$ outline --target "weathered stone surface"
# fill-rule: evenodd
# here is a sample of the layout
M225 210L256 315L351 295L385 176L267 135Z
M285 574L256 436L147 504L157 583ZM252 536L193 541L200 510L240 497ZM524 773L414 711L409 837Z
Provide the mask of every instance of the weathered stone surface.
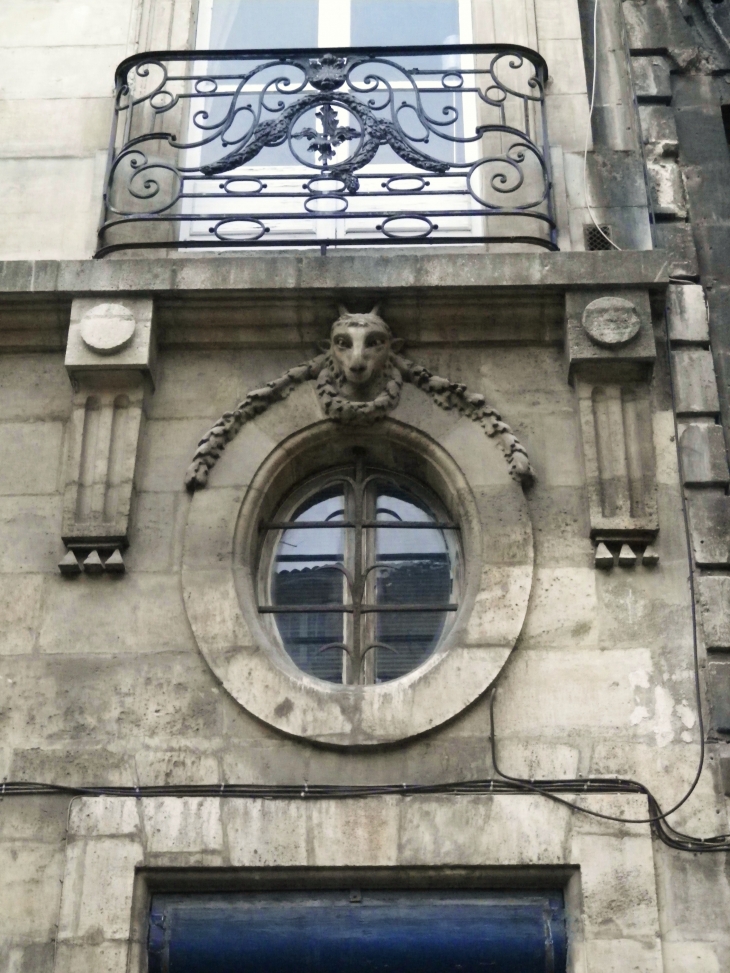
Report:
M679 151L678 137L674 114L671 108L658 105L640 105L639 114L641 123L642 139L645 145L651 145L663 156L676 158Z
M654 212L659 216L681 219L685 218L687 214L687 204L685 190L681 171L675 161L665 155L660 145L654 152L647 153L647 169L651 190Z
M698 580L700 614L705 645L709 649L730 649L730 577L722 576L701 576Z
M634 56L631 60L631 68L636 96L640 103L647 103L653 101L670 102L672 94L670 76L670 64L663 55L652 55L650 56Z
M638 335L641 325L641 320L635 307L631 302L619 297L604 297L591 302L583 312L583 327L591 339L600 346L611 348L620 347L630 343Z
M113 355L125 348L133 339L136 327L135 315L126 306L119 304L99 304L84 313L79 323L79 330L82 340L87 347L101 355Z
M588 165L588 198L626 252L580 253L587 222L583 151L588 120L587 74L592 5L571 0L493 0L474 3L475 42L521 43L544 52L551 68L547 104L561 253L486 253L460 248L224 253L186 257L172 250L130 259L53 261L92 253L104 172L114 65L131 51L193 48L190 0L0 0L0 206L4 263L0 267L0 597L0 777L81 785L270 783L429 783L492 777L488 692L474 699L475 673L505 632L520 638L498 681L496 743L501 769L530 778L622 775L646 783L667 808L690 786L696 769L698 729L694 697L685 539L663 346L654 366L654 333L664 342L661 317L668 272L688 279L702 272L713 309L712 344L723 406L728 260L727 150L720 108L730 87L704 44L709 32L699 3L689 24L676 0L600 4L597 100ZM476 642L455 655L455 689L436 679L433 708L416 701L412 714L453 713L438 727L392 746L360 749L311 745L253 719L221 686L195 645L185 613L180 573L185 548L198 559L200 615L222 653L236 659L243 632L231 616L256 570L258 550L221 511L240 508L243 490L278 445L288 450L303 426L322 421L317 395L289 410L278 403L252 425L248 449L223 453L213 474L204 517L184 536L191 503L180 482L200 437L247 393L315 355L340 301L362 312L382 298L384 317L407 342L406 356L486 397L525 444L538 477L524 504L534 533L534 589L514 567L516 538L503 528L511 511L489 492L501 469L489 464L464 423L443 410L426 417L420 395L406 391L390 421L424 429L431 448L457 455L484 520L478 557L498 562L479 576L480 597L471 589L474 551L466 554L454 593L475 606L463 630ZM421 870L465 867L482 882L546 882L566 895L573 964L580 973L723 973L730 968L728 885L723 855L685 855L652 841L649 826L601 821L524 794L489 797L456 795L329 802L228 800L40 797L0 800L0 969L5 973L121 973L144 968L146 878L134 868L168 866L192 889L215 884L219 868L295 868L363 866ZM98 577L63 578L59 459L72 434L73 391L62 361L72 302L128 305L155 300L162 359L134 478L125 578L112 577L106 549ZM692 494L714 509L693 508L693 534L720 552L728 513L719 432L705 397L691 398L682 446ZM595 571L590 511L601 506L601 490L624 503L624 524L635 526L647 495L661 520L659 565L645 567L651 548L627 540L642 564L633 570ZM618 438L599 463L587 460L574 392L563 371L565 295L579 335L568 334L568 349L595 387L621 390L597 407ZM580 324L587 303L614 294L635 302L642 322L636 340L613 351L592 343ZM729 645L727 567L711 576L699 565L700 614L711 667L723 666ZM712 743L699 787L671 824L704 837L728 829ZM695 286L670 297L671 340L704 352L710 342ZM652 252L644 175L631 97L637 94L661 212ZM647 816L646 801L626 794L575 799L619 818ZM235 582L220 600L204 575L235 564ZM647 53L633 60L634 92L626 82L623 15L630 45ZM636 383L644 387L642 421L633 427ZM102 356L83 346L89 360L111 365L118 355ZM369 729L382 730L388 714L378 710ZM317 460L326 468L333 455L326 441ZM405 472L420 481L422 468L414 461ZM679 147L687 204L675 163Z
M715 424L701 423L692 423L680 428L680 448L683 478L686 485L709 485L718 486L727 485L730 479L727 456L722 427Z
M677 409L678 415L714 415L719 412L718 392L711 351L679 348L672 353L672 359Z
M670 340L675 343L693 343L704 344L709 342L708 310L703 286L694 284L677 285L673 284L667 288L667 315Z
M649 364L654 361L656 354L648 292L624 289L608 294L591 291L570 291L566 296L566 353L571 373L579 366L598 361L605 365L603 375L611 376L611 363L637 362ZM593 329L600 327L604 339L600 344L588 333L585 323L586 319ZM611 302L609 315L603 313L606 309L606 301ZM632 305L633 312L626 306L625 302ZM589 322L595 317L595 326ZM615 305L617 300L625 303ZM595 304L590 312L589 307Z
M153 302L149 299L123 297L113 302L77 298L72 305L65 364L70 374L92 371L138 369L151 375L154 382L156 371L156 343L153 326Z
M716 490L692 491L688 498L693 549L697 563L704 567L723 566L730 564L730 499L724 492Z
M710 693L713 728L721 733L730 733L730 661L713 658L708 668L708 684Z

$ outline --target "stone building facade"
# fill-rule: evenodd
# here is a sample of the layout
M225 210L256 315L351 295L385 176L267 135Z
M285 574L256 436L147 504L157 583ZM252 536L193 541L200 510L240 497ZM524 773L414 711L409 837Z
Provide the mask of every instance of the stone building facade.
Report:
M719 973L730 971L728 799L730 792L730 246L730 13L712 0L428 0L403 35L357 33L356 24L397 24L410 0L319 0L317 35L285 66L270 124L288 110L292 64L307 74L284 132L258 128L259 147L248 157L240 62L185 57L234 36L236 5L218 0L5 0L0 9L0 525L0 969L5 973L111 973L196 970L176 948L195 925L186 907L259 911L287 902L386 913L457 907L513 922L521 907L542 917L533 968L574 973ZM367 107L367 82L346 80L348 38L402 97L377 46L420 43L425 74L440 78L440 120L461 117L452 154L424 164L441 130L429 115L430 138ZM296 159L320 160L293 238L290 207L269 221L259 197L295 177L275 153L286 143ZM289 30L254 0L239 0L258 49ZM228 106L216 157L195 142L217 96ZM447 7L459 23L442 61L427 31ZM372 183L378 230L347 220ZM442 202L471 172L469 214ZM496 55L531 84L518 90L493 68ZM513 970L527 940L517 935L499 962ZM363 155L370 143L393 170L382 178ZM489 62L486 100L467 88ZM440 217L413 202L430 185ZM521 114L485 117L515 96ZM495 134L499 166L478 148ZM529 194L504 205L487 192Z

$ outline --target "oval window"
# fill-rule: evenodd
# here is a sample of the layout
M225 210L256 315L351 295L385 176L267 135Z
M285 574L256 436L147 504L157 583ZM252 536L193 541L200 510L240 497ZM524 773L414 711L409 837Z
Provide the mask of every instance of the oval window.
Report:
M436 497L408 478L370 467L359 459L353 468L341 468L307 482L278 510L275 519L261 525L266 533L259 577L259 612L272 618L272 626L287 654L302 672L338 684L374 684L396 679L421 665L437 648L457 608L460 561L457 527Z

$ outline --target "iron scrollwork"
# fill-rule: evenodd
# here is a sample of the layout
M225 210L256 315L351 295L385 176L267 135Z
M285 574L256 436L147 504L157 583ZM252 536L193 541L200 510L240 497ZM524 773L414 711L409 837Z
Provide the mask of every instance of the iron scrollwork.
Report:
M526 243L557 250L544 108L545 62L529 49L499 45L459 45L434 48L389 48L279 52L173 52L128 58L117 70L116 108L105 189L105 215L100 230L97 257L119 249L154 247L326 246L375 243Z

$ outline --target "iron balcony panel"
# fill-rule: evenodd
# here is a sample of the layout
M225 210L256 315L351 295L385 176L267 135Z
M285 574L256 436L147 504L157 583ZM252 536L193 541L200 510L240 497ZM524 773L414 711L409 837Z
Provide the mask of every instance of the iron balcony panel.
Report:
M127 58L117 69L115 109L104 192L104 213L99 232L97 258L119 249L308 246L519 243L557 250L544 102L547 67L540 55L526 48L499 44L430 47L271 51L211 51L146 53Z

